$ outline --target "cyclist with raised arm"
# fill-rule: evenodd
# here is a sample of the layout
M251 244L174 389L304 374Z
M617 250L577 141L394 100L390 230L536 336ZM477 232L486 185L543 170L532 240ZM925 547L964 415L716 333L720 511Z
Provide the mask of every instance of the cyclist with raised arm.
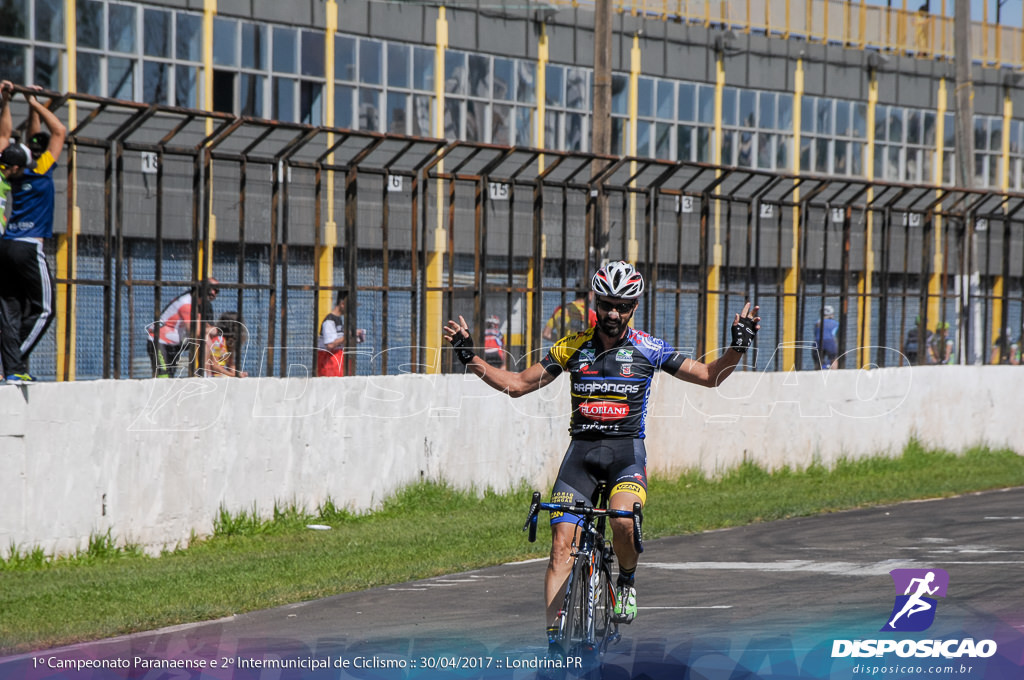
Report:
M571 374L571 439L552 490L551 503L592 502L598 483L605 480L610 488L609 507L619 510L632 510L634 502L645 503L647 483L644 424L650 386L656 370L663 370L682 380L706 387L715 387L731 374L743 354L752 345L759 327L758 308L747 303L731 322L731 348L709 363L688 358L662 340L629 326L645 286L643 276L627 261L614 261L600 268L592 277L592 288L596 297L597 325L580 332L570 333L556 342L542 361L516 373L491 366L476 355L465 318L445 323L443 335L453 345L457 358L488 385L513 397L524 396L552 382L562 371ZM572 563L571 549L576 518L552 514L552 547L545 578L546 620L550 655L565 654L557 647L558 611ZM614 551L620 566L612 618L619 623L632 623L637 611L634 575L639 557L633 542L633 524L629 518L611 519Z

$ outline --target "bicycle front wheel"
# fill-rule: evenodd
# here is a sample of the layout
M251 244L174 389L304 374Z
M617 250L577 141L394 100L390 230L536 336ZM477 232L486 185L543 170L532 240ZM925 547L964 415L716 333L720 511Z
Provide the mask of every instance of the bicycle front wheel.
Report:
M562 632L562 645L567 654L572 655L581 653L583 644L587 641L587 591L590 574L590 566L586 558L582 556L577 556L568 581L563 605Z
M600 652L604 652L617 631L617 627L612 622L614 595L609 571L605 563L595 570L594 578L595 582L594 637Z

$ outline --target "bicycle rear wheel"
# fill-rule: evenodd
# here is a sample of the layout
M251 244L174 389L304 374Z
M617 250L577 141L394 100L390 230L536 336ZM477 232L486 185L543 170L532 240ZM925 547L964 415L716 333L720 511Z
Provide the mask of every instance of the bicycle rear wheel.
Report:
M612 622L614 596L609 571L607 564L603 563L596 571L595 578L597 582L595 587L594 636L598 650L602 653L606 650L609 644L615 640L618 633L618 626Z

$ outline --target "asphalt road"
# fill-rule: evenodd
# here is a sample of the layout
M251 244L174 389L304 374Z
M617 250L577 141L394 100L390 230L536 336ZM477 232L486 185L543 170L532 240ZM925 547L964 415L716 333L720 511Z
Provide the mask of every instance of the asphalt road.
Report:
M992 680L1024 679L1024 487L767 523L648 542L638 574L639 616L603 658L602 677L712 680L869 677ZM241 678L534 678L545 652L540 586L544 562L531 561L361 592L224 619L0 660L0 679ZM880 631L892 616L897 591L891 570L946 571L949 589L935 598L934 622L921 632ZM906 646L881 656L833 657L838 640L955 640L944 648L954 656L900 656L923 648ZM86 664L123 665L121 669L89 668Z

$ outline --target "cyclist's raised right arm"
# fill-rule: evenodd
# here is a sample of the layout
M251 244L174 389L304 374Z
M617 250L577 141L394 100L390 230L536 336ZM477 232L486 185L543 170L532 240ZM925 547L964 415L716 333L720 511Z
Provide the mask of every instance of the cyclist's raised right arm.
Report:
M489 364L474 353L471 348L472 344L465 319L460 315L458 322L449 319L443 330L443 338L454 345L456 352L464 352L466 367L492 388L515 397L524 396L550 383L557 376L550 374L541 363L534 364L521 372L509 371Z

